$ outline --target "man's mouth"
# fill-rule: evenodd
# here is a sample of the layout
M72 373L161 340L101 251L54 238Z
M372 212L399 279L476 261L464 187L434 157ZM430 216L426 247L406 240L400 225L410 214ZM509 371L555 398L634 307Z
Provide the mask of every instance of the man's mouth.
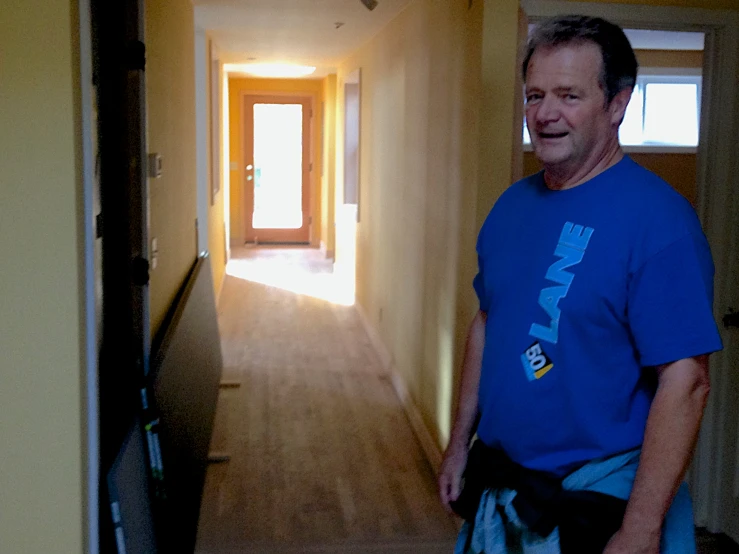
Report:
M568 135L568 132L557 132L559 133L551 132L539 132L538 134L540 138L547 139L555 139L562 138Z

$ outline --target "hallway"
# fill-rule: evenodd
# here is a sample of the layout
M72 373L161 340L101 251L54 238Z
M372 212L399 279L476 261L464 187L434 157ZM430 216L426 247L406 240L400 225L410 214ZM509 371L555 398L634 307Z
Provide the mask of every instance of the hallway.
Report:
M451 551L456 533L453 521L444 513L436 497L434 475L414 437L408 421L354 308L339 303L346 298L321 252L314 249L245 247L233 250L218 310L224 357L224 380L241 382L241 387L221 390L211 450L231 454L231 462L213 465L208 470L199 526L198 552L345 552L438 553Z

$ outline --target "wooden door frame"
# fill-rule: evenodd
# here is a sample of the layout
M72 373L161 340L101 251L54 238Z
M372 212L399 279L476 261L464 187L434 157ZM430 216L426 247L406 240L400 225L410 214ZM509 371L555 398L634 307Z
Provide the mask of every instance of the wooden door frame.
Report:
M704 55L700 142L697 163L698 213L711 245L716 269L714 315L720 323L729 302L739 303L739 294L732 289L731 271L739 272L739 244L732 244L732 213L739 213L739 195L732 190L739 190L739 177L734 138L739 131L739 87L726 76L739 75L739 13L726 10L635 5L603 4L557 0L521 0L522 8L532 20L568 13L576 13L603 17L625 27L704 32L706 36ZM712 356L711 367L712 394L707 408L695 458L688 478L694 498L696 523L713 531L724 531L730 515L721 512L739 485L739 475L735 476L733 486L721 488L721 476L727 474L731 463L737 464L733 471L739 473L738 452L725 452L727 444L739 444L737 422L729 419L733 388L731 361L725 350ZM731 338L725 328L720 328L725 347Z
M251 226L248 220L249 214L246 195L247 177L245 168L247 164L246 154L248 142L246 135L246 116L245 103L250 98L258 98L268 100L278 100L284 103L307 103L310 108L307 129L304 122L303 132L309 136L308 145L308 160L309 166L313 166L315 149L314 138L314 116L316 112L317 94L307 91L286 91L244 90L239 93L239 130L241 138L242 147L239 153L240 166L237 170L243 193L243 197L239 207L239 211L242 217L242 243L247 240ZM315 229L320 227L320 221L316 221L315 213L316 203L316 181L314 177L315 167L309 167L308 174L308 205L307 212L309 216L307 243L313 246L316 239Z

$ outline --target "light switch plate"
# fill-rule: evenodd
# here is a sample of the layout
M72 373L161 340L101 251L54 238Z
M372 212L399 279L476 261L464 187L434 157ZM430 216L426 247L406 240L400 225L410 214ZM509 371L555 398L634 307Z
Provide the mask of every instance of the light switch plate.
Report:
M162 158L160 154L156 153L150 153L148 156L148 174L150 178L160 178L162 173Z

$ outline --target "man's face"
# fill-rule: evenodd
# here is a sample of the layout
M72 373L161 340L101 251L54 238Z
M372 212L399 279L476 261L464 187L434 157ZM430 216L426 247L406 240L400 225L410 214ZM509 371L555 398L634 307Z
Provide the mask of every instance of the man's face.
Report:
M602 56L598 46L590 42L536 50L529 62L526 83L526 112L527 124L536 156L547 168L568 171L576 171L584 165L598 158L617 135L619 125L628 102L628 94L620 95L607 107L605 94L598 81L602 65Z

